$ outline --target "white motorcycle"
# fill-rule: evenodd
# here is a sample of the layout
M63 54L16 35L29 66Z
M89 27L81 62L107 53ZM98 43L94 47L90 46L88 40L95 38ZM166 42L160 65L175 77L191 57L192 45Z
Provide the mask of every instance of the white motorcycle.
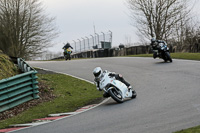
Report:
M99 85L100 89L104 91L110 95L115 101L119 103L123 103L124 101L124 99L129 98L136 98L137 95L136 92L131 90L129 91L126 85L120 81L115 79L115 77L111 77L110 78L109 73L105 73L103 77L102 77L100 82Z

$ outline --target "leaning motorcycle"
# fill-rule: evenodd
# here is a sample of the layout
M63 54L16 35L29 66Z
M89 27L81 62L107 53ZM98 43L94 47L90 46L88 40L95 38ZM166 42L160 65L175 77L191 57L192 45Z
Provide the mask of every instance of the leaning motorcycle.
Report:
M72 52L70 48L66 49L64 49L64 52L63 52L65 60L69 60L67 59L71 60L71 54Z
M129 90L125 84L120 81L115 79L115 77L111 77L110 78L109 73L105 73L101 79L99 84L99 88L109 94L115 101L119 103L123 103L125 99L130 98L136 98L137 95L135 91Z
M156 49L157 50L153 50L153 55L154 59L158 57L163 59L166 63L168 61L172 62L172 59L169 52L169 48L167 47L168 46L163 43L159 43Z

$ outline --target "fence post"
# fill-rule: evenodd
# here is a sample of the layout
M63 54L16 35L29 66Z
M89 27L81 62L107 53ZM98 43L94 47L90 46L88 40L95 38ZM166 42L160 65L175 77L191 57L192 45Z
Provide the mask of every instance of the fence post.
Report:
M38 86L35 84L38 84L38 81L36 81L37 77L35 74L38 73L36 71L31 74L32 78L32 82L33 94L33 98L36 99L40 97L37 95L39 92L37 89L38 89Z

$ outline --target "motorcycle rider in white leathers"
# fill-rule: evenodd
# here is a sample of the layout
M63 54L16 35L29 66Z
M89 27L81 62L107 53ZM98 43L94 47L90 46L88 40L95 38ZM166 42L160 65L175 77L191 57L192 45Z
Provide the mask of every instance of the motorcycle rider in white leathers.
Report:
M103 71L101 68L102 67L96 67L93 71L93 73L95 77L94 81L97 87L97 90L102 91L99 87L99 82L104 75L105 73L109 73L109 76L114 77L115 77L115 79L120 81L126 85L129 90L129 91L133 89L132 88L130 84L126 81L124 79L121 74L117 74L114 72L110 72L106 70ZM109 94L105 92L103 95L105 97L109 97Z

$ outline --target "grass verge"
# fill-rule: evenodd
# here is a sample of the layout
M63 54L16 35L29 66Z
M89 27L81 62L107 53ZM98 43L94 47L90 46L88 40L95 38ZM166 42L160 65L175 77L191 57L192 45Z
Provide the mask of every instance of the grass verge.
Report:
M14 62L11 62L9 57L7 55L3 54L1 50L0 51L0 80L3 79L11 77L17 75L19 73L17 67L12 63Z
M42 118L48 116L48 114L55 113L71 112L74 111L79 108L92 103L98 99L98 100L102 99L102 92L97 91L94 85L84 81L74 78L73 77L61 74L37 74L38 78L38 80L44 82L53 90L53 94L57 97L53 99L53 100L39 104L39 105L32 107L22 113L21 113L16 116L12 116L14 117L4 120L0 120L0 129L5 128L6 128L10 125L15 124L21 124L25 123L32 122L33 119Z
M200 60L200 53L171 53L172 60L173 59L180 59L195 60ZM153 59L153 54L141 54L137 55L128 55L128 57L152 57Z
M200 126L196 126L198 127L194 127L187 129L175 132L176 133L200 133Z

